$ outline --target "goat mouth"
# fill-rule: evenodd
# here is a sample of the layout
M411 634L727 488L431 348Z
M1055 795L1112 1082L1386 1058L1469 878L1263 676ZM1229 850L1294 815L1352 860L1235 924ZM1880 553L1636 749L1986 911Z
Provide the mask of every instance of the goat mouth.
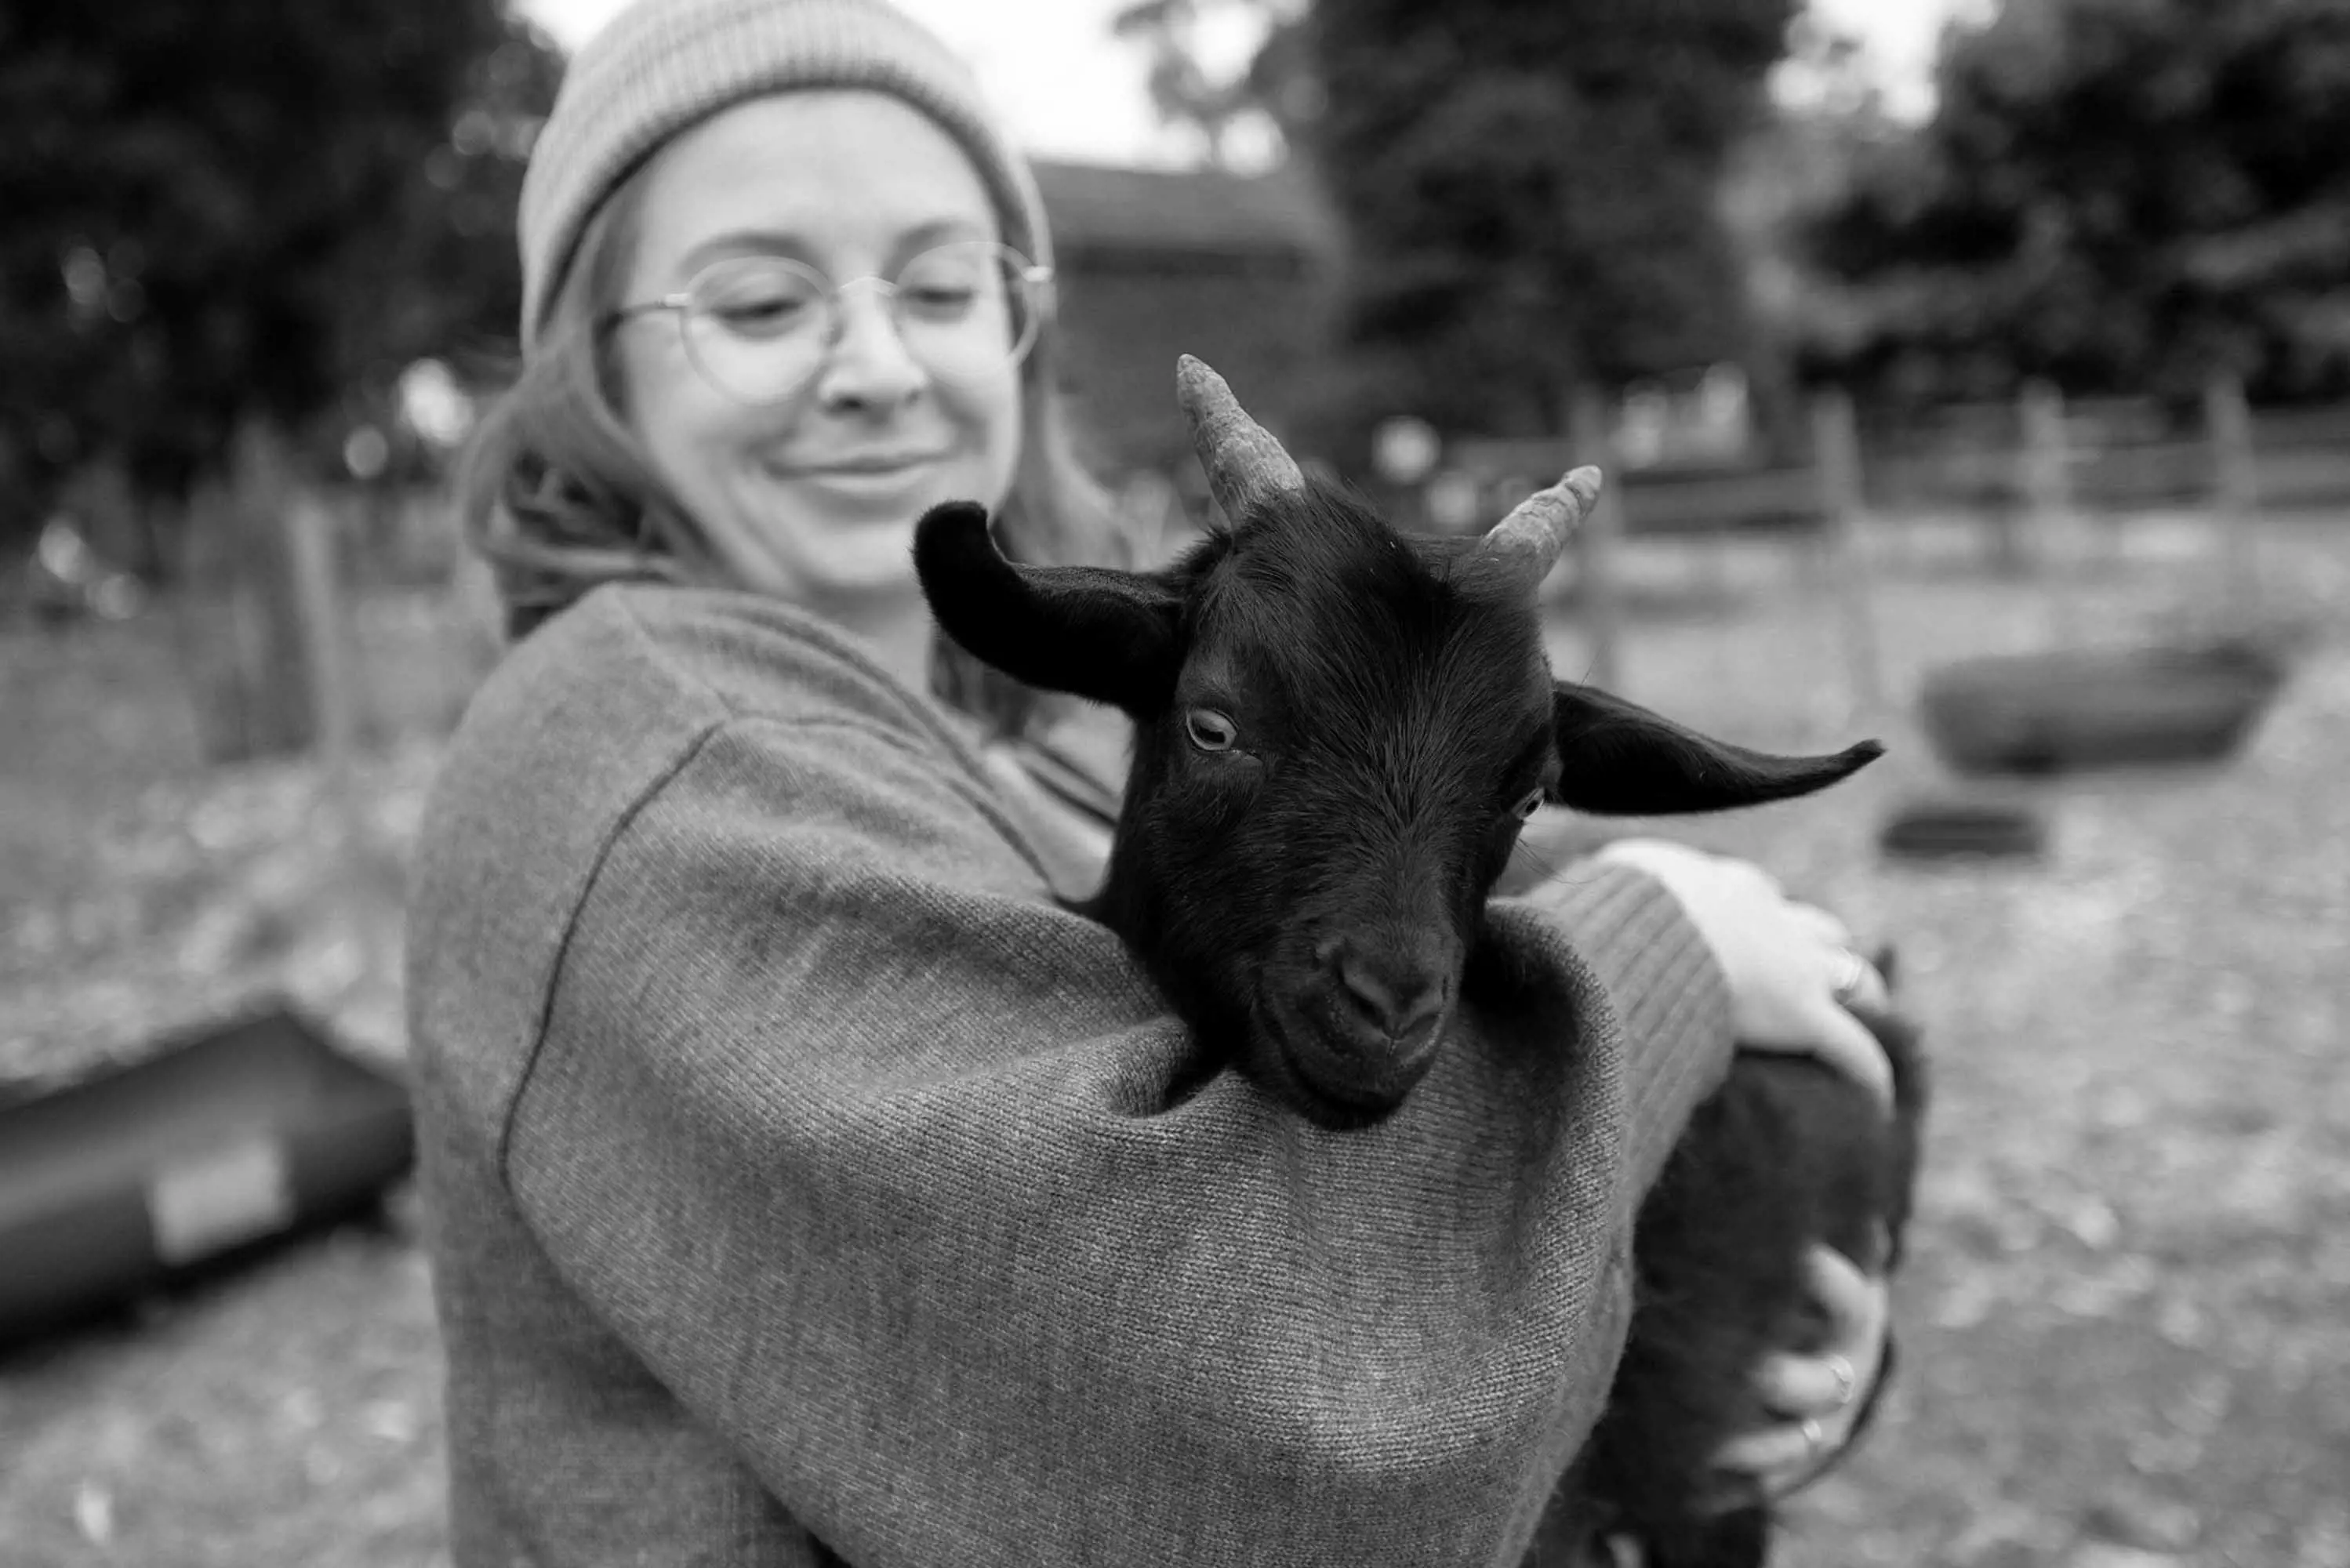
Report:
M1252 1007L1253 1023L1270 1049L1265 1054L1281 1081L1272 1087L1315 1124L1336 1129L1356 1129L1376 1125L1398 1110L1426 1070L1426 1056L1387 1073L1367 1073L1359 1065L1345 1063L1324 1042L1312 1023L1295 1018L1288 1008L1261 1000ZM1443 1036L1440 1026L1428 1054Z

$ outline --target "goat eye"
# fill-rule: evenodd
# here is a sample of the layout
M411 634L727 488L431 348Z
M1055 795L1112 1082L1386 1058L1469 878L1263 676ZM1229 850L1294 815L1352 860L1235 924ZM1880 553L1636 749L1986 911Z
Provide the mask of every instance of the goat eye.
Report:
M1520 799L1513 808L1515 815L1522 820L1530 819L1544 802L1544 793L1538 787Z
M1222 752L1231 749L1236 741L1236 727L1227 716L1212 710L1194 709L1188 711L1185 718L1187 734L1192 744L1204 752Z

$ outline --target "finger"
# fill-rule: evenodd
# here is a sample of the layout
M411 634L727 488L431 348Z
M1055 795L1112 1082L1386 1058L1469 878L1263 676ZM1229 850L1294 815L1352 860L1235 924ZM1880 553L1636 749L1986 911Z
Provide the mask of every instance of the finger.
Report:
M1742 1037L1739 1048L1762 1052L1813 1056L1866 1087L1888 1115L1893 1106L1892 1070L1883 1047L1858 1018L1823 994L1817 1005L1808 1010L1802 1028L1790 1031L1784 1042Z
M1807 1417L1825 1421L1850 1402L1857 1375L1849 1371L1850 1356L1843 1356L1845 1369L1825 1356L1777 1354L1766 1359L1756 1373L1755 1383L1759 1394L1773 1413L1798 1422Z
M1883 1111L1890 1113L1893 1104L1892 1067L1882 1045L1866 1025L1841 1005L1831 1004L1819 1018L1820 1055L1831 1065L1858 1082L1871 1093Z
M1713 1456L1715 1467L1751 1477L1766 1483L1798 1473L1812 1465L1829 1444L1825 1422L1822 1422L1823 1442L1816 1448L1801 1423L1775 1426L1743 1434L1721 1446Z
M1850 982L1835 992L1835 1000L1847 1010L1864 1012L1881 1012L1889 1008L1891 1002L1889 988L1880 972L1855 950L1846 945L1840 949L1836 960L1836 971L1830 981L1832 987L1848 979ZM1850 968L1855 960L1859 963L1856 969Z
M1908 1027L1898 1006L1890 999L1888 984L1887 996L1881 1001L1864 996L1846 1001L1843 1006L1874 1032L1882 1032L1897 1026ZM1877 972L1882 982L1882 971Z
M1834 1248L1815 1242L1807 1247L1802 1260L1806 1282L1814 1299L1829 1320L1832 1338L1839 1345L1858 1344L1867 1350L1873 1361L1886 1290L1883 1282L1870 1276Z
M1884 977L1852 941L1831 941L1823 953L1828 967L1827 987L1837 1003L1865 1012L1890 1004L1889 987ZM1799 924L1812 925L1825 936L1825 929L1809 920L1797 920Z

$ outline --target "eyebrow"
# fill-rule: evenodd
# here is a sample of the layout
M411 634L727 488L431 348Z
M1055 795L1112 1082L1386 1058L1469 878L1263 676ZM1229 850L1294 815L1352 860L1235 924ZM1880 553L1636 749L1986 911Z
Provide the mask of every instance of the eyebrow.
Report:
M704 241L689 250L678 262L679 277L689 278L713 261L740 255L779 254L814 265L816 247L803 234L787 229L749 228L727 232ZM934 219L900 233L889 254L893 267L932 245L953 240L990 238L990 230L984 223L968 218Z

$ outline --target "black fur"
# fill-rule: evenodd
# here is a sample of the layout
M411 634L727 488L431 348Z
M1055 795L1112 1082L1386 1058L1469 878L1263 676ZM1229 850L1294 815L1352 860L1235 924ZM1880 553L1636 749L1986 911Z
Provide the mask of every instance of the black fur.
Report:
M917 569L936 619L968 652L1026 684L1063 691L1130 710L1163 701L1180 664L1180 601L1169 586L1151 576L1095 568L1043 569L1010 562L997 551L989 535L985 510L973 503L937 506L918 523L914 548Z
M1809 793L1847 775L1880 753L1871 742L1830 757L1779 758L1716 742L1620 699L1552 679L1532 587L1472 566L1474 541L1408 538L1336 490L1313 486L1254 504L1239 521L1159 574L1011 566L997 557L975 507L939 507L918 524L915 562L941 628L973 654L1033 684L1117 703L1135 721L1135 754L1104 887L1084 908L1119 933L1200 1037L1297 1114L1331 1128L1368 1126L1396 1110L1433 1060L1530 796L1615 814L1717 810ZM1754 1421L1746 1382L1763 1345L1784 1345L1802 1240L1843 1233L1836 1214L1884 1214L1908 1178L1884 1157L1887 1128L1840 1078L1790 1062L1736 1072L1686 1136L1638 1232L1635 1257L1648 1289L1603 1431L1570 1479L1581 1520L1613 1520L1656 1541L1688 1524L1709 1479L1700 1457ZM1186 718L1205 709L1231 726L1229 750L1195 745ZM1721 1223L1716 1185L1739 1189L1738 1224Z
M1776 1420L1751 1389L1752 1369L1772 1350L1817 1349L1828 1327L1812 1305L1798 1262L1807 1242L1822 1241L1872 1272L1887 1272L1900 1260L1929 1088L1916 1028L1896 1018L1874 1025L1894 1070L1895 1112L1888 1122L1861 1085L1810 1058L1742 1053L1722 1089L1700 1106L1640 1210L1636 1233L1636 1310L1606 1412L1550 1504L1527 1568L1575 1568L1609 1562L1603 1538L1623 1533L1640 1542L1646 1568L1754 1568L1767 1560L1773 1510L1762 1500L1711 1481L1706 1456L1725 1438ZM1889 1356L1860 1414L1856 1438L1891 1377Z
M1836 783L1882 754L1882 744L1868 740L1828 758L1782 758L1747 750L1697 734L1618 697L1594 689L1560 682L1554 718L1561 754L1574 760L1557 792L1561 802L1594 814L1645 815L1706 812L1801 796Z

